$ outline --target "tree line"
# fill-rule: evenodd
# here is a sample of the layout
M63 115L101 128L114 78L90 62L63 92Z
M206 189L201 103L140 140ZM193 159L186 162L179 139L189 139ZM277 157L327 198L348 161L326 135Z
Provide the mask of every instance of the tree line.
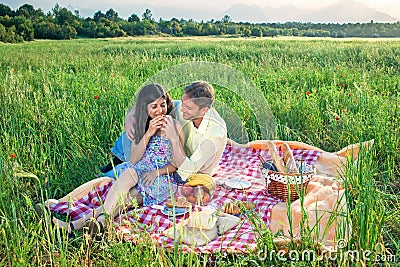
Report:
M247 37L280 36L331 37L337 38L350 37L400 37L400 22L392 23L377 23L372 21L368 23L305 23L297 22L275 23L256 23L232 22L230 16L226 15L219 20L214 20L197 22L192 19L187 20L174 18L170 20L159 19L157 22L153 17L151 10L147 9L141 16L133 14L127 19L120 18L117 12L111 8L104 13L98 11L91 17L84 18L79 15L79 11L72 12L66 8L56 4L51 11L45 14L40 8L36 10L31 4L25 4L14 10L4 4L0 4L0 41L12 43L26 41L31 41L35 39L70 39L78 37L95 38L149 35L193 36L226 35Z

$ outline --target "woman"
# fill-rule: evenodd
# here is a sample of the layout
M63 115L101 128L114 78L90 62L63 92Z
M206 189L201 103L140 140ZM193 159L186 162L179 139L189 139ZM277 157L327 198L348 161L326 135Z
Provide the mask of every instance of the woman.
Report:
M173 103L167 92L158 84L145 85L139 92L136 101L134 117L135 125L134 140L132 144L130 160L121 171L121 174L110 189L104 201L103 205L95 209L93 213L84 216L77 220L66 223L53 217L53 223L69 232L75 229L77 230L87 226L92 234L99 231L109 215L112 219L117 213L121 203L126 203L128 194L135 197L139 205L150 206L164 201L169 195L170 190L172 173L177 170L176 166L172 165L172 146L170 140L164 137L162 129L167 115L173 110ZM175 121L176 129L179 134L179 139L183 143L184 138L180 123ZM91 219L93 216L96 220Z

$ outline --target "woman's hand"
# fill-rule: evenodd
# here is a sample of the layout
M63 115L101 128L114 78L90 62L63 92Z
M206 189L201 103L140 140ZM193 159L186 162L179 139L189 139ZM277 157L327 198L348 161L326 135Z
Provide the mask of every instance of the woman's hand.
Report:
M157 130L161 129L164 125L165 121L164 120L164 116L158 116L149 121L149 126L147 132L149 135L150 136L154 135L157 131Z
M157 170L152 170L154 171L144 173L142 177L143 183L144 186L148 186L149 187L153 184L155 180L158 176L158 174Z

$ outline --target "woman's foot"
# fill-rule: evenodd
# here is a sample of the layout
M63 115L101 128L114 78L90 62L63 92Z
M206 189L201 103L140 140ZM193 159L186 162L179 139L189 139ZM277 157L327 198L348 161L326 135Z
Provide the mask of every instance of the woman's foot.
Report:
M95 220L93 217L89 220L86 221L83 227L85 233L86 233L92 238L103 233L104 231L104 227L106 222L106 218L105 214L101 213Z
M34 209L39 218L43 219L47 216L51 216L51 212L47 206L42 204L43 203L37 203L34 205Z
M73 222L68 222L68 223L54 217L52 219L52 223L59 229L64 229L66 232L72 234L75 229L76 228Z

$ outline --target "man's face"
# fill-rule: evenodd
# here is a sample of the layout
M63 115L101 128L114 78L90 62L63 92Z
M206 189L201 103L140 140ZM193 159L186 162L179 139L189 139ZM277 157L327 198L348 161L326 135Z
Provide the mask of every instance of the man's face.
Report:
M184 94L182 98L181 110L183 114L183 118L186 120L191 120L202 119L202 118L208 109L207 107L199 109L201 108L193 102L191 98L186 94Z

